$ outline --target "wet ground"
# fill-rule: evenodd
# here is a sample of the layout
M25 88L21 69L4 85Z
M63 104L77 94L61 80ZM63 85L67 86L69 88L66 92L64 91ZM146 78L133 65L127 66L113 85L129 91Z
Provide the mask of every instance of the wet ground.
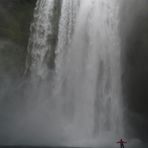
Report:
M91 148L91 147L70 147L58 146L14 146L16 145L10 146L5 146L7 145L3 146L0 146L0 148ZM127 144L125 147L126 148L148 148L148 144L143 144L139 145L131 146ZM113 147L114 146L106 147L99 147L101 146L96 147L92 147L92 148L119 148L121 147L118 145L115 146Z

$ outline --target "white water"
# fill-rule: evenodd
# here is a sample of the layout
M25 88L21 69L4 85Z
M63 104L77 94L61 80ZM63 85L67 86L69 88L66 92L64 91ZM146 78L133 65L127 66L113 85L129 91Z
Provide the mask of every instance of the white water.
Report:
M79 0L74 0L76 1L70 0L63 0L61 14L61 16L59 24L59 30L58 41L57 48L55 52L57 57L55 61L56 65L56 69L57 77L56 79L59 81L62 81L62 75L64 74L63 67L65 64L66 57L67 55L68 49L72 41L72 36L74 31L74 27L75 27L77 13L79 9ZM61 87L60 83L58 87ZM56 89L58 89L57 87Z
M49 52L51 49L50 45L48 42L48 37L52 35L52 20L53 14L54 0L38 0L36 6L34 14L34 20L32 24L31 25L31 34L28 45L28 50L30 58L30 64L27 60L26 68L27 66L27 70L31 71L31 73L34 77L36 75L41 77L43 78L47 76L47 72L48 70L47 65L45 62L45 58L47 53L51 53ZM28 59L29 61L29 58Z
M51 123L57 122L61 123L60 127L64 134L62 134L66 140L66 145L92 145L98 143L110 141L117 139L123 135L122 110L121 78L120 51L121 53L120 41L118 33L118 26L119 20L118 16L120 3L119 0L63 0L62 5L61 16L59 26L58 44L57 44L55 64L56 64L54 84L55 86L53 92L50 97L57 106L53 109L49 108L49 112L54 112L55 117ZM38 47L33 46L30 53L33 61L30 67L32 74L37 74L44 78L47 74L47 69L44 59L45 55L50 48L47 41L48 36L52 31L50 27L52 23L49 16L53 14L52 8L53 6L53 0L48 0L42 1L38 0L37 6L36 15L41 16L36 18L34 23L42 26L32 33L31 42ZM47 4L43 6L40 2L44 2ZM44 36L40 37L43 29ZM33 25L36 29L38 25ZM50 122L49 127L50 129Z

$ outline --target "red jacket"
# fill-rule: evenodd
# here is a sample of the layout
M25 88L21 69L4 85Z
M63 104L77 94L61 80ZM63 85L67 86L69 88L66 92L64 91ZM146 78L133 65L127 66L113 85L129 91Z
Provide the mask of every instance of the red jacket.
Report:
M123 144L128 142L122 140L121 138L120 141L116 142L117 143Z

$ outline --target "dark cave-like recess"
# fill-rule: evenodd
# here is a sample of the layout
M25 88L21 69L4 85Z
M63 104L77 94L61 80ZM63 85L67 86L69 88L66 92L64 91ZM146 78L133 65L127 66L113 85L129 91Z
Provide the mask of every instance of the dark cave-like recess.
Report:
M148 106L147 108L148 102L148 8L148 1L144 0L139 1L133 0L129 0L131 1L126 0L123 4L122 6L120 26L122 43L122 52L123 60L122 58L123 66L123 74L122 78L123 84L123 92L125 99L124 103L125 103L126 110L125 114L128 120L128 125L130 122L130 130L131 136L141 138L147 141L148 135L148 117L147 119L148 111Z

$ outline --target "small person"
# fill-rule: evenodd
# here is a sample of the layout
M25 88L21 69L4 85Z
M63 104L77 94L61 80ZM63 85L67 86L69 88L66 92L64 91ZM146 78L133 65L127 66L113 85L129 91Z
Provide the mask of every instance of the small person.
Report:
M120 143L120 148L124 148L124 144L128 142L122 140L121 138L120 141L116 142L119 143Z

